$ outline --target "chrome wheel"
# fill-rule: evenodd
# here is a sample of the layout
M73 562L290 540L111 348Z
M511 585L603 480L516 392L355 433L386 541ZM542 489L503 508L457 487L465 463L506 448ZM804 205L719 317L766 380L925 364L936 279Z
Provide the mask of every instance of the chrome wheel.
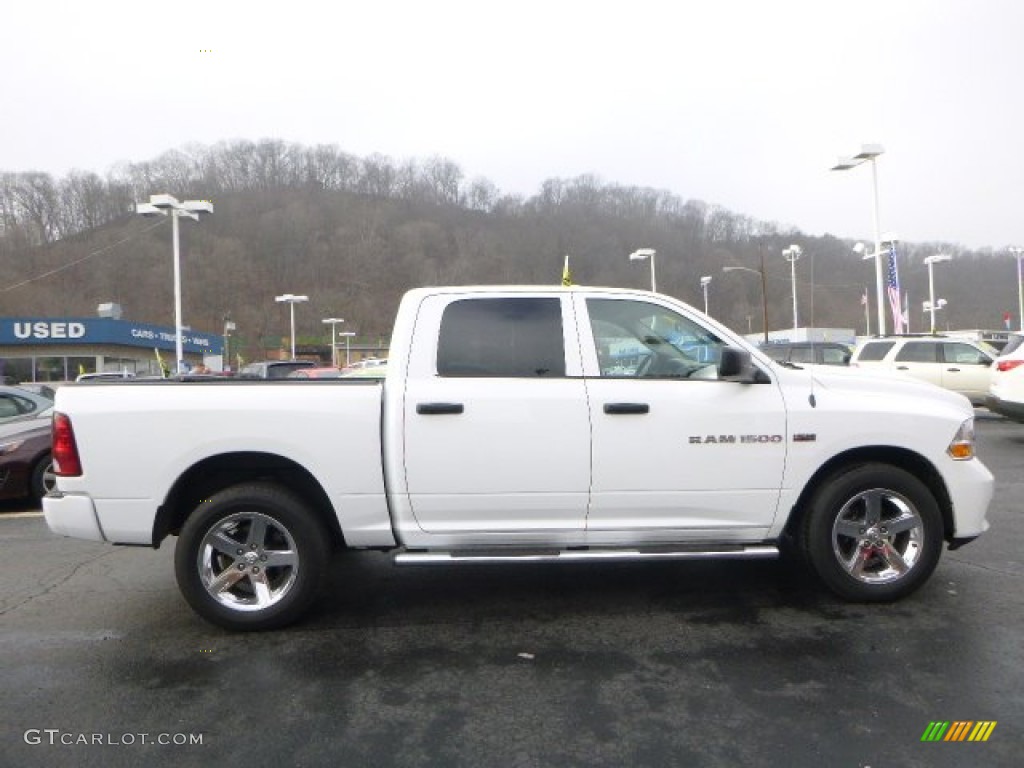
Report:
M197 566L201 583L211 597L224 606L234 611L260 611L275 605L287 596L299 574L300 562L295 542L287 528L268 514L257 512L238 512L222 518L202 539L197 554Z
M871 489L859 493L846 502L836 517L832 530L832 546L834 554L847 574L865 584L883 584L898 580L907 574L920 559L925 539L924 524L920 514L907 498L891 490Z
M48 462L42 474L42 486L45 495L56 489L56 485L57 477L54 471L53 464L52 462Z

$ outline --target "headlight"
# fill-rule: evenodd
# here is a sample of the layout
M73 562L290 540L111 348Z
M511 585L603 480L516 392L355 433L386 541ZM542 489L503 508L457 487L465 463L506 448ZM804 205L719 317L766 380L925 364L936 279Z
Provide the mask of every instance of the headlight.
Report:
M974 448L975 441L974 418L969 418L961 424L947 449L947 453L955 460L968 460L974 458L975 453Z

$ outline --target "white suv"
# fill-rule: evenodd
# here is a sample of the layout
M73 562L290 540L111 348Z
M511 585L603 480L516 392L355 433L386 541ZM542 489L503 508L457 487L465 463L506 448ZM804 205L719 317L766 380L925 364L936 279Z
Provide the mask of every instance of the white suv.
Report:
M990 390L985 402L986 406L992 411L1015 421L1024 423L1024 335L1014 334L996 360L992 370Z
M938 336L906 336L871 339L861 343L854 352L850 365L865 370L879 370L918 378L964 395L975 405L983 405L988 397L993 364L998 352L986 343Z

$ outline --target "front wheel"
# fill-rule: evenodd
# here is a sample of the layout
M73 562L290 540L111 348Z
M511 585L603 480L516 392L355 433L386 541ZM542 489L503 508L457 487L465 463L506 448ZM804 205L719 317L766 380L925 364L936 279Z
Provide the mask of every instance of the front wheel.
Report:
M225 489L199 505L183 526L175 551L175 571L180 590L192 608L207 621L231 630L262 630L282 627L298 619L316 597L329 554L327 532L304 502L283 488L269 483L251 483Z
M941 552L943 527L940 510L934 496L919 479L902 469L885 464L863 464L828 478L813 496L802 530L801 547L804 555L827 587L840 596L853 601L876 602L897 600L911 594L927 580L937 565Z

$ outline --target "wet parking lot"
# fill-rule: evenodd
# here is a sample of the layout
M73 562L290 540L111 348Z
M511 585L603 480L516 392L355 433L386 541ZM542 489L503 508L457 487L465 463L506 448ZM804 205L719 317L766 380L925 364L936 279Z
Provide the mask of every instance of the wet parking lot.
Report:
M38 514L9 505L0 513L0 665L3 683L0 766L68 765L599 766L1019 766L1024 739L1024 427L980 414L979 453L998 478L989 534L957 552L945 552L934 577L919 593L900 603L882 606L847 605L824 593L800 571L779 562L657 563L395 569L384 554L352 554L335 561L324 596L304 623L274 634L233 635L206 625L184 604L173 578L171 541L158 551L109 547L53 537ZM986 742L922 742L930 722L996 722Z

